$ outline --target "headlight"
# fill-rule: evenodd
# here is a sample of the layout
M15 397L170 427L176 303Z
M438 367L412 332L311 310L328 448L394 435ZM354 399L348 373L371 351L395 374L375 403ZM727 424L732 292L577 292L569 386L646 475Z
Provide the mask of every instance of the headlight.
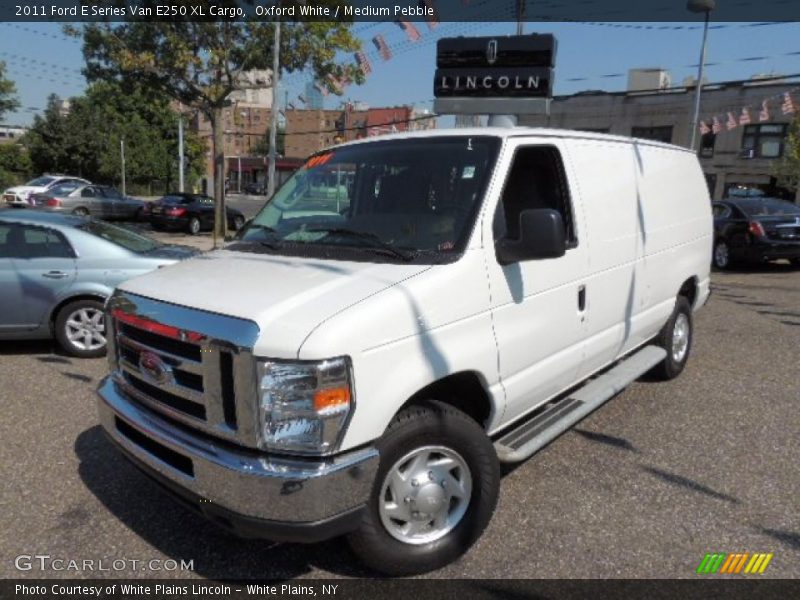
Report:
M336 450L354 403L350 361L346 357L341 357L317 362L259 361L259 411L260 445L261 449L314 454L327 454Z

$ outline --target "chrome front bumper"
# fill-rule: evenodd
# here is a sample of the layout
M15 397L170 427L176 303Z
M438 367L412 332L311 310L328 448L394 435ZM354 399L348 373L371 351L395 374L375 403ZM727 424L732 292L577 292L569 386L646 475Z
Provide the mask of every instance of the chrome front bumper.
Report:
M107 434L133 462L154 479L214 521L247 537L255 536L296 541L316 541L342 533L355 525L370 494L378 465L378 451L371 447L324 459L294 459L272 456L192 433L187 428L176 425L148 409L128 399L109 375L98 387L100 421Z

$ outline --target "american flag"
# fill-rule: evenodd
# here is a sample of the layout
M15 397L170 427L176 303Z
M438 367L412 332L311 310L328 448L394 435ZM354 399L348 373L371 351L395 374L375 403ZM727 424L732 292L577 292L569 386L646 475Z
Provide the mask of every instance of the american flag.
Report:
M439 21L438 12L434 4L434 0L421 0L420 3L424 8L428 8L432 10L432 14L425 17L427 21L429 29L433 30L439 25Z
M738 125L737 119L735 117L732 112L728 112L727 114L728 118L726 125L727 129L730 130L735 129Z
M706 121L700 121L699 126L699 128L701 135L706 135L710 133L711 133L711 129L709 127L705 122Z
M411 23L407 21L401 20L397 20L396 22L399 26L399 27L405 31L410 41L415 42L421 40L421 35L415 26Z
M307 100L303 94L299 94L298 96L298 100L304 104L308 104Z
M716 116L714 116L712 122L712 131L716 134L722 131L722 126L719 120Z
M770 118L768 103L768 100L764 99L762 103L761 109L759 113L759 121L761 122L768 121Z
M372 66L366 55L363 51L359 51L355 53L355 57L356 61L362 72L365 76L369 75L372 71Z
M781 106L782 113L785 115L793 113L796 111L793 101L789 92L784 92L784 100Z
M295 105L293 103L289 102L288 104L287 102L287 108L290 110L295 110Z
M743 126L751 124L751 118L748 107L743 107L739 119L739 124Z
M327 87L323 85L319 82L318 82L314 84L314 86L323 96L327 96L329 93L329 91Z
M391 50L385 40L383 35L377 35L371 39L378 50L383 60L387 61L392 58L392 54Z

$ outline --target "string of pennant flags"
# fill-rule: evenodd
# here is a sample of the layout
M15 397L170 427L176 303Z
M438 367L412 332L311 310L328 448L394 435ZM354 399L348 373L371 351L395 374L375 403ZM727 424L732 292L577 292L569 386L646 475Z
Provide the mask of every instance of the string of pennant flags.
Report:
M781 101L778 108L783 116L794 114L798 111L798 105L792 95L800 92L800 86L779 94L765 98L758 107L757 115L751 115L751 111L756 112L752 105L743 106L740 111L727 111L725 116L714 115L709 119L701 120L698 125L699 130L702 135L706 135L712 133L716 135L724 131L730 131L738 127L752 124L756 120L761 123L770 121L775 101Z

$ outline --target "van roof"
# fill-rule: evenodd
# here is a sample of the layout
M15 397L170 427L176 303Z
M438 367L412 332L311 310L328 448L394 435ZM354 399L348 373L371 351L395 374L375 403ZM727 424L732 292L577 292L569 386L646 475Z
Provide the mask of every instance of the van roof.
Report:
M432 129L408 132L400 132L347 142L333 147L342 147L375 141L382 141L433 137L454 136L473 137L482 136L491 136L503 138L526 137L584 139L630 143L638 143L687 152L692 152L690 149L672 144L645 139L624 136L576 130L538 127L517 126L513 127L489 127Z

